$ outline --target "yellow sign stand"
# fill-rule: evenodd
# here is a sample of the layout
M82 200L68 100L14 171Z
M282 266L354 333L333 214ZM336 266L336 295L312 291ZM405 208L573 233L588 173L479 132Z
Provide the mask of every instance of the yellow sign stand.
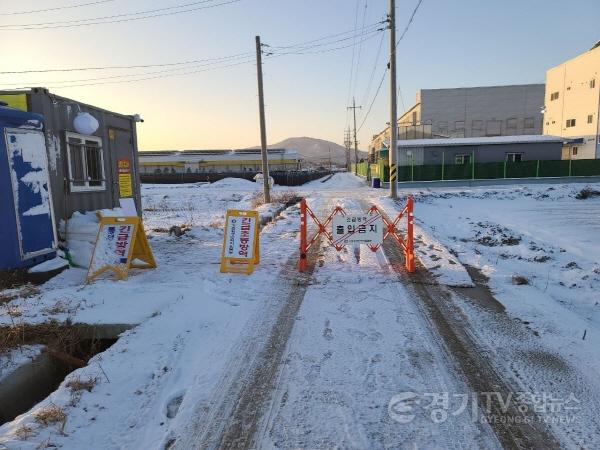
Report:
M254 266L259 264L260 260L259 233L260 228L258 211L228 210L226 215L224 239L221 257L220 271L223 273L241 273L249 275L253 273Z
M88 271L86 282L91 282L100 275L108 271L112 271L118 280L127 280L129 268L135 268L144 269L157 267L153 254L146 237L140 217L104 217L100 218L100 225Z

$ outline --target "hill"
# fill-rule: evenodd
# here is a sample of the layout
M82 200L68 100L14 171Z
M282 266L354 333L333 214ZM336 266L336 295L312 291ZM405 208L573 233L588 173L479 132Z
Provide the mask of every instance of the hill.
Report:
M293 137L268 146L270 148L285 148L297 150L301 158L308 162L316 165L329 164L330 152L332 164L339 166L345 166L346 162L346 150L343 146L330 141L316 138L306 137ZM366 157L368 153L359 150L359 160ZM351 161L354 162L354 151L351 149Z

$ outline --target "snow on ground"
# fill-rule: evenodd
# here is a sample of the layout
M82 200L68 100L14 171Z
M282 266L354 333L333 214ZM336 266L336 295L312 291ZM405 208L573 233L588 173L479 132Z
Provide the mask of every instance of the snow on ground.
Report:
M249 325L272 313L268 300L281 289L275 283L282 268L294 269L299 219L298 208L291 207L261 233L261 263L251 277L218 273L224 215L227 208L248 209L260 186L244 180L227 179L213 184L143 185L143 219L158 266L155 270L133 271L128 281L102 279L84 287L85 269L70 269L41 286L42 294L13 300L0 310L0 324L58 321L138 324L108 350L92 358L88 366L71 373L56 392L16 420L0 427L0 447L31 449L47 443L66 449L162 448L189 427L190 420L208 400L229 368L229 359L253 333L265 332ZM389 273L384 256L363 249L338 253L326 247L296 319L268 414L262 418L260 446L279 448L397 448L407 444L424 448L494 448L498 444L487 426L473 423L466 415L453 417L434 425L430 411L420 409L409 425L398 420L388 408L394 396L409 392L464 392L468 389L447 360L444 349L410 302L411 293ZM497 187L401 191L415 196L417 256L443 285L472 285L465 267L474 267L484 273L496 298L519 325L528 326L547 355L558 355L576 369L552 377L553 372L536 372L533 358L529 372L512 358L520 347L502 332L503 323L466 301L460 300L466 318L479 325L475 333L495 351L489 358L505 357L506 370L521 376L524 387L535 392L574 388L583 408L580 425L556 430L565 442L592 448L600 442L597 432L597 415L600 333L598 286L600 282L600 199L574 200L579 185ZM390 216L401 207L351 174L343 173L296 188L321 215L337 204L358 212L369 201L382 206ZM79 215L70 223L72 250L84 264L98 225L95 215ZM41 425L33 415L53 404L66 412L66 424ZM72 393L67 381L90 378L96 381L91 392ZM189 230L180 238L168 232L173 225ZM514 275L526 277L529 285L513 285ZM273 215L277 207L261 207L261 215ZM275 186L276 194L289 189Z

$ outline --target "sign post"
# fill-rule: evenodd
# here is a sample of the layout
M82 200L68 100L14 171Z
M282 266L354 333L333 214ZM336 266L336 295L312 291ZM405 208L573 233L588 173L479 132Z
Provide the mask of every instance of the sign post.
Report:
M91 282L100 275L108 271L112 271L118 280L127 279L129 268L136 268L144 269L157 267L155 260L145 234L141 221L139 217L102 217L87 275L86 282Z
M259 216L257 211L228 210L226 215L224 239L221 257L220 271L223 273L243 273L249 275L253 272L254 266L259 264L260 260L259 235Z

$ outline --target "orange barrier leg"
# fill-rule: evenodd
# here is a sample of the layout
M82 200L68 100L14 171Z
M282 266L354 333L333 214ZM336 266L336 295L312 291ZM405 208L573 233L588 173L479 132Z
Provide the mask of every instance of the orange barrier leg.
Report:
M414 235L413 226L414 216L413 212L414 202L412 197L409 197L407 201L407 233L405 257L406 270L410 273L415 272L414 240Z
M301 272L305 272L307 265L307 209L306 200L302 199L300 203L300 209L301 213L300 220L300 247L299 270Z

